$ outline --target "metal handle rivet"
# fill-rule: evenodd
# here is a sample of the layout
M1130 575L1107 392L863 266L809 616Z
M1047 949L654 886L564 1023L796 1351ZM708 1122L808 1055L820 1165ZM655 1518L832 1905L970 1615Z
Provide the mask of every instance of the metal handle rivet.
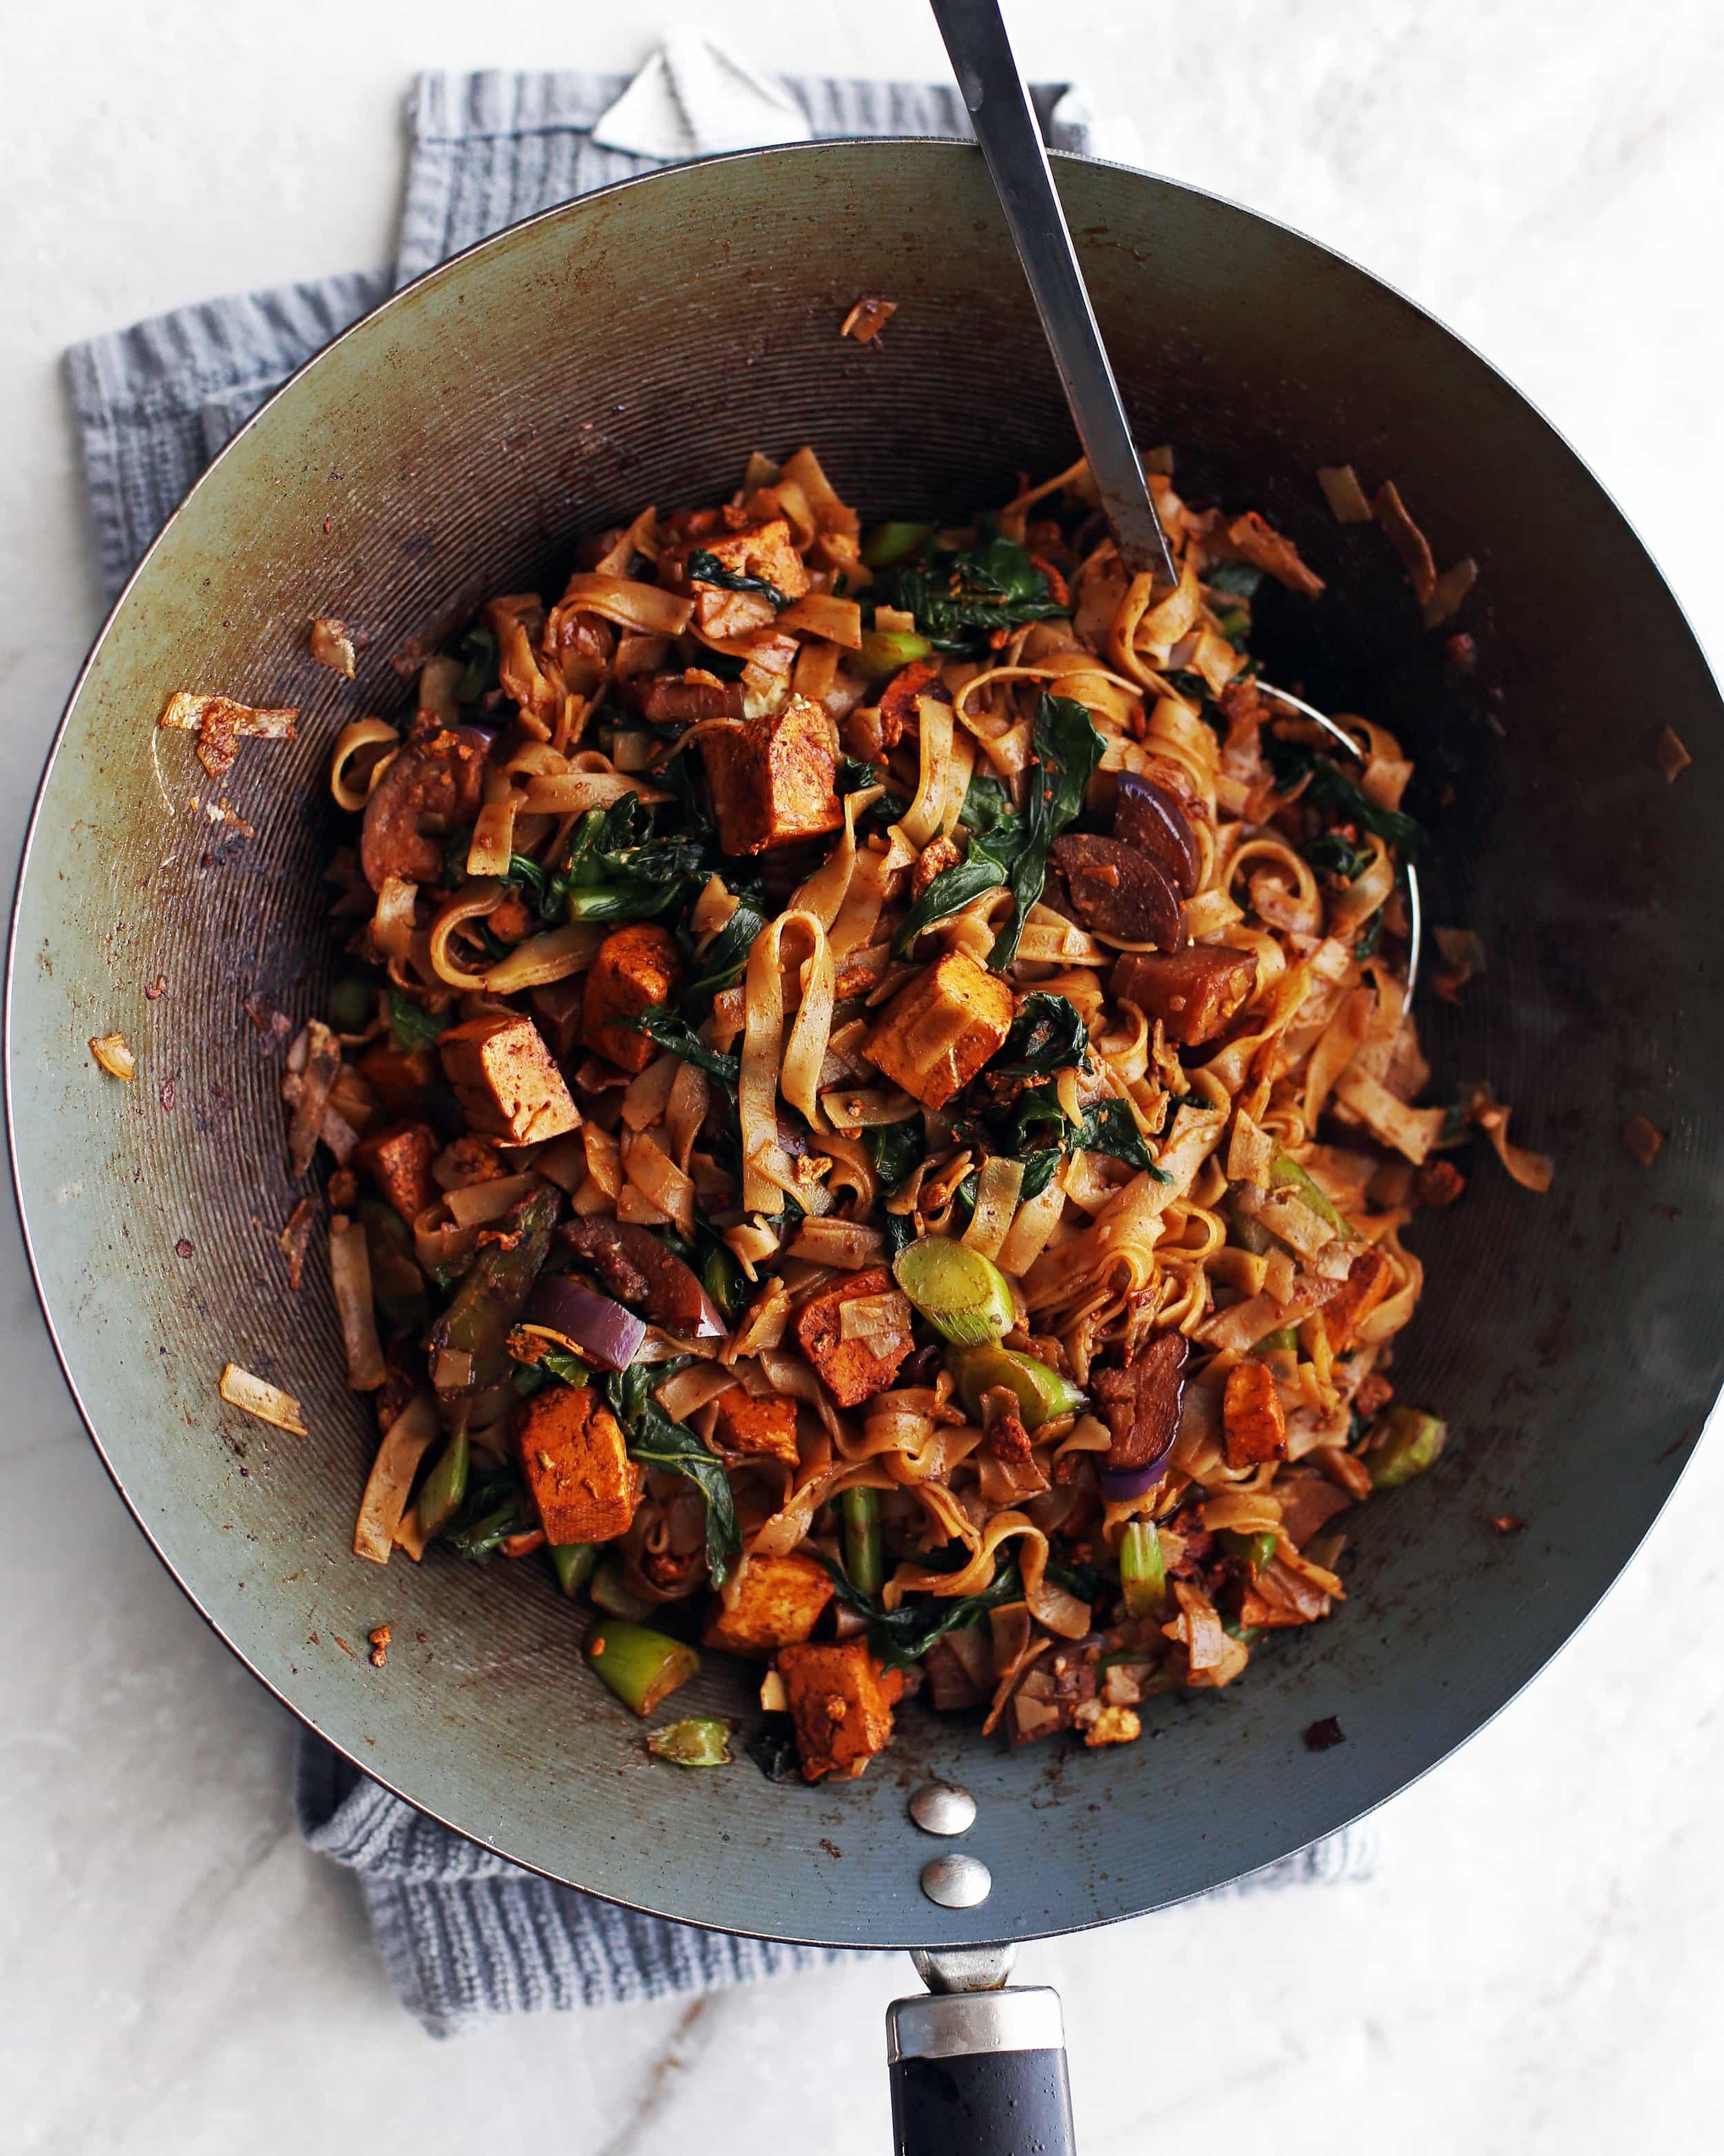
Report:
M975 1821L977 1809L975 1799L967 1789L936 1781L918 1789L910 1799L908 1809L913 1822L924 1831L935 1835L949 1836L965 1833Z
M960 1910L977 1907L988 1897L993 1883L988 1866L973 1856L956 1853L932 1858L920 1874L921 1891L933 1902L944 1907Z

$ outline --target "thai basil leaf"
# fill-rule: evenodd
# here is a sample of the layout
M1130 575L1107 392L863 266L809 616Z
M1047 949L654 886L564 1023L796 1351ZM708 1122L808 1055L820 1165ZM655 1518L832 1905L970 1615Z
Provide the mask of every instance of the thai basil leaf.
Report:
M387 1018L393 1046L402 1053L412 1053L433 1050L441 1034L447 1030L451 1021L445 1016L428 1011L414 998L393 988L387 994Z
M1020 1155L1025 1173L1018 1193L1018 1202L1022 1204L1043 1194L1052 1181L1065 1156L1062 1147L1034 1150Z
M752 948L766 928L765 918L751 906L739 903L729 920L708 944L704 954L690 961L695 972L682 995L685 1007L706 1006L721 991L737 983L745 971Z
M1337 832L1326 832L1305 847L1305 857L1313 868L1337 874L1351 883L1371 865L1372 856L1352 844Z
M659 1004L623 1022L645 1033L657 1045L733 1086L739 1082L741 1063L739 1056L716 1051L701 1041L689 1022L670 1006Z
M978 799L978 814L993 819L985 834L973 834L967 859L936 875L906 917L894 942L895 953L904 957L920 932L992 889L1005 885L1015 900L1012 916L995 939L988 963L996 971L1006 971L1015 957L1024 921L1044 887L1049 849L1054 837L1080 814L1104 746L1085 707L1075 701L1042 694L1033 733L1036 757L1028 768L1026 806L1023 813L998 812L991 796Z
M1022 997L1013 1025L998 1054L987 1066L990 1075L1006 1077L1042 1076L1084 1064L1090 1050L1087 1029L1077 1010L1065 997L1036 989Z
M695 1432L672 1420L652 1397L649 1388L654 1376L664 1376L662 1366L639 1364L606 1377L604 1395L623 1430L629 1455L644 1466L680 1474L692 1482L701 1495L706 1508L705 1555L713 1584L721 1584L741 1544L731 1490L725 1468Z
M935 1641L950 1631L977 1620L992 1609L1021 1598L1024 1591L1016 1558L1008 1558L998 1566L991 1585L977 1594L957 1597L917 1596L889 1613L854 1587L839 1565L812 1544L812 1552L831 1573L839 1598L869 1620L868 1641L875 1655L887 1666L905 1667L918 1661Z
M1042 693L1033 732L1037 760L1029 767L1024 820L1026 835L1023 847L1012 863L1006 880L1015 900L1013 914L997 937L988 962L993 969L1003 972L1013 963L1029 911L1039 899L1044 883L1048 852L1053 840L1082 810L1089 784L1100 764L1105 747L1086 708L1076 701Z
M461 639L459 654L464 662L464 670L455 686L455 701L464 706L479 704L499 683L497 637L489 628L480 626L469 629Z
M765 578L727 568L714 554L705 549L696 549L690 554L686 571L690 582L702 583L734 592L757 594L767 598L776 608L781 609L788 603L782 591Z
M1024 547L1000 536L991 536L968 550L931 549L916 560L888 568L878 574L874 588L875 600L911 612L920 630L938 645L957 649L971 649L991 631L1014 629L1031 621L1069 614L1070 607L1054 599L1047 577Z
M960 819L976 835L984 837L1003 821L1015 816L1008 789L1003 780L992 773L983 773L971 777Z
M859 791L878 783L878 774L871 762L846 755L838 761L834 788L840 797Z
M1054 1164L1067 1152L1096 1152L1117 1159L1164 1183L1173 1178L1157 1166L1126 1103L1111 1096L1087 1107L1081 1125L1075 1127L1066 1122L1054 1085L1045 1084L1024 1090L1015 1102L1009 1132L1002 1149L1013 1157L1038 1156L1051 1150ZM1054 1146L1029 1147L1027 1132L1042 1125L1052 1126ZM1054 1168L1043 1169L1038 1188L1044 1188ZM1028 1173L1019 1200L1035 1193L1028 1190Z
M1289 787L1307 772L1310 778L1301 798L1313 807L1332 808L1342 819L1354 822L1380 837L1404 859L1415 859L1427 835L1417 819L1399 811L1383 809L1371 802L1354 780L1331 759L1302 745L1269 735L1264 745L1280 788Z
M471 1483L459 1512L441 1539L459 1557L471 1562L486 1562L495 1554L502 1542L513 1535L529 1532L539 1524L531 1499L512 1475L494 1476Z
M872 1126L867 1131L865 1142L880 1180L882 1191L889 1196L898 1189L926 1156L926 1129L919 1115L896 1123Z
M1265 571L1246 562L1225 562L1205 568L1201 581L1209 588L1249 599L1254 595L1262 582Z

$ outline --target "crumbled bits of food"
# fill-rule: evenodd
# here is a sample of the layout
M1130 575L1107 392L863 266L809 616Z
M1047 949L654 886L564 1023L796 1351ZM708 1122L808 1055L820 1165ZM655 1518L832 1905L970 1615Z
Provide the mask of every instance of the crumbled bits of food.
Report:
M315 1211L315 1200L306 1196L296 1204L280 1232L277 1244L287 1262L288 1283L290 1290L296 1292L300 1287L305 1260Z
M373 1667L382 1667L387 1661L387 1651L392 1637L389 1625L384 1625L372 1630L367 1637L370 1649L369 1661Z
M239 742L242 737L292 741L298 712L296 708L274 709L251 707L226 697L180 691L172 696L158 722L162 727L198 733L197 756L213 778L223 778L237 760Z
M1314 1722L1303 1731L1303 1741L1306 1748L1313 1752L1322 1752L1346 1742L1345 1735L1337 1717L1330 1716Z
M864 295L858 298L845 316L839 336L850 337L859 343L869 343L875 341L896 310L897 303L872 295Z
M146 985L144 991L146 1000L152 1003L166 993L167 985L165 974L158 973L152 982Z
M1643 1167L1649 1168L1654 1163L1665 1142L1665 1135L1643 1113L1637 1111L1630 1116L1624 1125L1622 1134L1624 1143L1633 1156Z
M309 634L309 649L312 660L352 680L357 670L357 649L353 634L346 624L337 618L321 617L311 620Z
M309 1435L298 1399L231 1362L223 1366L218 1382L222 1399L256 1419L292 1435L304 1437Z
M190 1259L194 1254L194 1246L190 1239L182 1236L176 1243L175 1247L176 1254L182 1260Z
M1657 762L1667 782L1671 783L1692 763L1693 758L1682 741L1670 726L1666 725L1660 732L1655 752Z
M127 1081L136 1080L137 1060L122 1034L115 1033L109 1035L91 1038L88 1045L99 1066L114 1077Z
M1525 1517L1511 1514L1490 1516L1489 1523L1493 1531L1500 1536L1509 1537L1520 1533L1527 1527L1528 1522Z

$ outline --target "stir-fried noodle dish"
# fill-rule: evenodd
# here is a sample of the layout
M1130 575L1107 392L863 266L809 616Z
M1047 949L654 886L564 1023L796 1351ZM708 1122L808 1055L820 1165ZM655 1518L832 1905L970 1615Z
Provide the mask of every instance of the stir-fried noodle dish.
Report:
M1427 1076L1406 990L1415 931L1405 873L1421 833L1400 805L1413 767L1381 724L1343 716L1344 744L1260 681L1251 654L1253 595L1265 576L1314 602L1321 582L1259 515L1185 503L1167 471L1153 485L1181 572L1176 588L1122 568L1081 465L961 527L891 521L865 531L807 448L779 466L757 455L728 502L635 519L584 542L561 595L499 595L450 649L419 653L411 722L357 717L339 734L330 783L351 827L330 870L340 978L288 1054L290 1151L301 1174L326 1149L331 1266L352 1387L373 1395L382 1437L355 1537L362 1558L528 1563L554 1591L592 1604L586 1662L626 1706L649 1716L716 1650L759 1666L756 1757L798 1761L808 1781L862 1773L908 1695L1024 1743L1070 1730L1091 1747L1137 1740L1157 1694L1231 1684L1276 1633L1331 1614L1351 1509L1433 1464L1444 1425L1393 1389L1393 1352L1423 1286L1408 1228L1464 1187L1449 1149L1480 1127L1516 1178L1542 1188L1549 1165L1511 1145L1499 1104L1418 1105ZM727 1725L700 1716L655 1727L651 1748L684 1765L725 1761ZM313 651L351 672L343 624L319 622ZM283 1237L296 1276L315 1212L308 1199Z

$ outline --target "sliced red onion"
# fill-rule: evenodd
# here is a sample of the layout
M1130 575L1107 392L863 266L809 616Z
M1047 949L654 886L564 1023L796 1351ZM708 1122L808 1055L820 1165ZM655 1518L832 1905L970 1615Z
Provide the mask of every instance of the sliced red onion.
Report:
M628 1368L639 1351L647 1331L645 1322L618 1303L564 1276L541 1276L528 1301L521 1322L526 1329L551 1334L607 1370Z
M1163 1479L1171 1463L1172 1441L1158 1457L1141 1467L1101 1470L1098 1476L1099 1486L1105 1502L1112 1504L1128 1502L1142 1497Z

